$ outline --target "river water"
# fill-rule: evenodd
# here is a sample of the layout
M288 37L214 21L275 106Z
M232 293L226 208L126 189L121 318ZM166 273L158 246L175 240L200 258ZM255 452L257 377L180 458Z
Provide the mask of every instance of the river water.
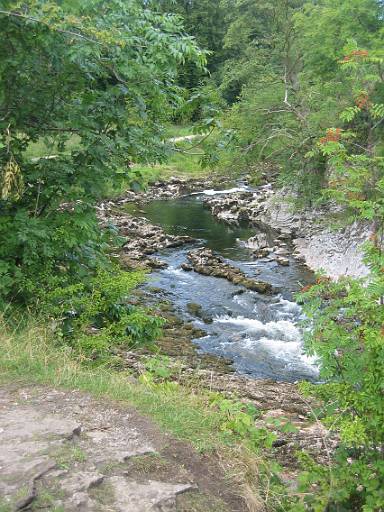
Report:
M202 351L231 358L237 371L258 378L269 378L282 381L315 380L317 376L315 360L303 354L302 333L299 325L303 315L300 307L293 299L294 292L313 280L313 274L291 257L289 267L281 266L267 258L254 260L250 251L240 244L256 233L257 229L244 225L230 226L215 219L203 204L204 196L221 192L208 191L172 200L156 200L140 206L140 214L152 222L161 226L170 234L191 236L200 240L195 245L163 251L159 256L169 264L168 268L153 272L150 285L163 289L169 299L174 304L179 315L206 331L207 336L195 341ZM180 265L187 261L187 254L192 248L202 246L209 247L227 259L229 263L239 268L247 275L271 283L279 292L271 296L247 290L224 279L207 276L181 270ZM269 231L268 236L273 240L275 233Z

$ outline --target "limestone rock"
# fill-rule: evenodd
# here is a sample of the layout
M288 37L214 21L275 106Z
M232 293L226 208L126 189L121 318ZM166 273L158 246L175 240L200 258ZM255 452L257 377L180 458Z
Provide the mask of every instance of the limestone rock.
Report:
M249 278L239 269L227 263L222 257L217 255L210 249L203 248L201 249L194 250L188 253L188 258L194 270L201 274L220 278L224 278L237 285L241 285L248 289L262 293L272 293L272 286L268 283Z
M144 483L139 483L120 477L113 477L108 480L113 487L115 498L116 512L173 512L175 509L177 495L186 491L195 488L190 484L174 484L152 481L148 481Z

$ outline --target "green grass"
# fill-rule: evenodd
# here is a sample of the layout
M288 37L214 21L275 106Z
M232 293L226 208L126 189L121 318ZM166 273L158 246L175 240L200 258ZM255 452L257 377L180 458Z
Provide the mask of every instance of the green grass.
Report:
M171 155L167 163L160 165L135 165L134 170L142 172L148 184L161 178L165 179L174 176L187 178L190 177L201 177L207 174L207 171L202 169L200 165L200 155L203 152L198 147L190 150L192 155L176 152ZM30 159L39 158L50 156L57 154L57 148L43 139L30 144L26 152L26 157ZM169 125L166 130L166 134L167 138L181 137L193 134L191 125ZM69 152L79 146L80 141L78 136L73 135L66 144L66 149ZM188 152L188 148L195 145L194 141L190 142L179 142L177 145L180 150ZM105 196L118 195L110 186L106 191Z
M200 162L200 156L196 155L188 155L180 153L175 153L169 158L168 162L164 164L151 166L135 165L134 168L145 176L146 181L150 183L159 179L166 179L172 176L183 178L200 178L207 175L207 170L201 168ZM195 148L193 152L203 154Z
M39 140L39 141L29 144L25 154L27 158L31 159L36 158L40 158L55 155L57 154L57 147L49 143L43 139ZM79 147L80 141L79 137L76 135L72 135L66 144L66 150L69 154L70 151Z
M207 495L199 492L193 491L181 494L177 498L177 511L180 512L229 512L229 510L225 503L221 500L210 495Z
M191 135L193 134L193 126L189 124L182 124L184 125L176 124L172 124L167 127L166 132L167 137L171 138L180 137Z

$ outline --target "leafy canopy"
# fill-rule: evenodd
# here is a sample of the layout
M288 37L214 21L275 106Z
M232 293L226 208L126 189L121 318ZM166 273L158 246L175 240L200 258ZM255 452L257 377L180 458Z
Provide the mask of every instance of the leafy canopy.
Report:
M121 179L130 179L132 162L153 162L165 160L167 149L164 140L163 124L182 102L182 91L177 82L178 67L189 60L203 70L206 61L204 53L198 49L193 39L185 34L178 16L156 12L134 0L90 0L83 2L54 2L42 0L15 1L4 0L0 9L0 186L0 301L15 297L26 300L33 294L33 284L47 282L50 275L59 273L66 279L95 265L104 243L97 225L94 206L108 183L118 184ZM34 159L28 158L28 150L32 143L42 143L49 148L49 154Z

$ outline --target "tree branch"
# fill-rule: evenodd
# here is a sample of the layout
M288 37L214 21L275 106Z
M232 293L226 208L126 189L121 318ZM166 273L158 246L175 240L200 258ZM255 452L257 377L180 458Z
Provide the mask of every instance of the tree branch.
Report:
M101 44L100 42L94 39L88 37L80 33L65 29L61 29L57 27L54 27L43 21L37 18L20 13L16 12L7 11L0 9L0 14L2 14L9 17L13 17L20 18L35 22L43 25L47 27L52 30L65 34L69 35L85 40L94 44Z

